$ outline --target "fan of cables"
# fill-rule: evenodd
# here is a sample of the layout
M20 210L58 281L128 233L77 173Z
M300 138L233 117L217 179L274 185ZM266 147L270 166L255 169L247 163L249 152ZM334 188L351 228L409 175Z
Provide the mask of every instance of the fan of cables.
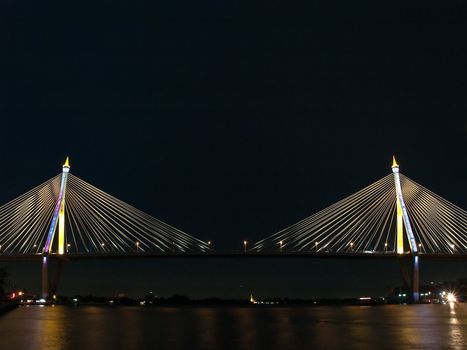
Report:
M34 188L4 205L0 206L0 254L26 254L41 253L45 244L47 232L50 225L54 209L59 191L61 175L58 175Z
M209 250L208 244L177 229L151 216L112 196L69 173L65 198L65 235L66 253L80 254L145 253L176 253L203 252ZM58 175L19 197L0 207L0 254L42 254L58 196L61 176ZM52 249L56 248L57 241Z
M350 196L258 242L253 246L252 251L261 252L300 252L343 253L383 253L396 251L396 227L397 207L396 192L393 175L390 174ZM467 254L467 212L458 207L401 174L401 187L408 214L419 252L430 254ZM405 238L405 245L408 251L409 243Z

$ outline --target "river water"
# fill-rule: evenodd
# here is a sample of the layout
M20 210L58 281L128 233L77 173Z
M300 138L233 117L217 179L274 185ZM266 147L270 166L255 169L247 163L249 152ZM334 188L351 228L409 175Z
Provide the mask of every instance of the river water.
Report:
M402 306L396 305L365 307L352 306L346 307L164 307L156 308L134 307L107 307L91 306L69 307L64 306L48 307L22 307L0 317L0 350L33 350L135 349L290 349L467 349L467 304L425 305Z

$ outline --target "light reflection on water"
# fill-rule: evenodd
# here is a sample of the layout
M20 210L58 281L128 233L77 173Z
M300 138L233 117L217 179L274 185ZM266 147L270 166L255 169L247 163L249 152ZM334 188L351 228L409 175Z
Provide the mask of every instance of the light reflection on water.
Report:
M5 350L45 349L49 350L108 349L302 349L310 348L367 349L462 349L467 347L467 304L446 305L385 306L373 307L236 307L153 308L131 307L104 307L88 306L75 308L71 307L26 307L20 308L0 318L0 349Z

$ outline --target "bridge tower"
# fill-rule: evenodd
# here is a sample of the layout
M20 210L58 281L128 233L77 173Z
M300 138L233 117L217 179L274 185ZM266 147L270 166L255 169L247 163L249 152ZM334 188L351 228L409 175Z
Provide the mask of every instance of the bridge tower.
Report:
M62 175L61 179L60 190L49 229L46 242L43 250L42 265L42 298L47 299L49 295L49 286L48 265L49 255L51 252L58 223L58 254L63 255L65 251L65 198L68 175L70 169L69 158L67 157L65 162L62 167Z
M404 201L400 180L399 171L399 167L394 155L393 160L392 169L394 178L396 193L397 209L396 242L396 250L398 255L403 256L404 254L404 226L406 231L412 258L412 279L411 281L412 297L413 302L419 302L419 261L418 250L415 238Z

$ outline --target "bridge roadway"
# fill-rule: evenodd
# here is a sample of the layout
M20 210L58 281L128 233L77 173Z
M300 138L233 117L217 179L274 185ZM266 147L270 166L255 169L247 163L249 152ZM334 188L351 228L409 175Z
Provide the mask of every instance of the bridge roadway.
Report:
M124 259L161 258L167 259L176 258L188 259L195 258L295 258L306 259L310 258L327 259L391 259L403 257L411 257L410 253L400 255L394 252L346 252L342 253L322 252L275 252L271 253L267 252L242 252L238 251L222 252L213 251L204 253L188 253L178 252L156 253L135 252L131 253L69 253L62 255L54 254L50 254L48 258L67 261L76 260ZM44 256L41 254L29 254L13 255L0 253L0 262L23 261L38 261ZM418 253L420 259L439 260L467 260L467 254L428 254Z

